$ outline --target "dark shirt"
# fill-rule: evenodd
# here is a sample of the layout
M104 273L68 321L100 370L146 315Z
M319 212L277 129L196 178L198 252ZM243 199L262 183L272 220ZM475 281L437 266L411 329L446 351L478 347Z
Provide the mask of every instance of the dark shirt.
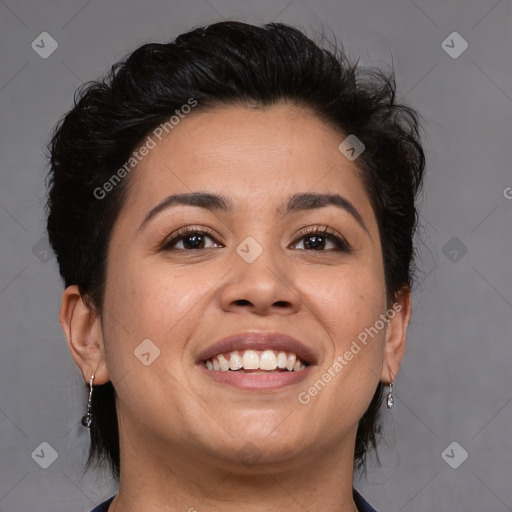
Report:
M377 512L359 493L354 487L353 492L353 498L359 512ZM108 507L113 500L115 495L98 505L98 506L90 512L108 512Z

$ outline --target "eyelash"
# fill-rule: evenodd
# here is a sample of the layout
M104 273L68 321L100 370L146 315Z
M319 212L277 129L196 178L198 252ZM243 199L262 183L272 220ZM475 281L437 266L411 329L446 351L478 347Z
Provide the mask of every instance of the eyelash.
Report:
M299 241L308 236L318 235L331 241L336 245L335 251L343 252L349 254L353 252L352 248L345 238L338 234L328 226L316 226L313 228L306 228L300 231L297 235L296 241ZM189 252L203 249L173 249L173 245L190 235L205 235L209 237L217 243L218 243L213 233L206 229L199 229L192 227L186 227L178 230L161 244L160 249L165 251L178 250ZM329 250L317 251L313 249L303 249L312 252L329 252Z

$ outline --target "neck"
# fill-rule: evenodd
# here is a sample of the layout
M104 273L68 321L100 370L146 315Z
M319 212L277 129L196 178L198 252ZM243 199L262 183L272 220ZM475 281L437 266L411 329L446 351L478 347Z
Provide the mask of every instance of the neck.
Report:
M249 465L206 458L205 453L195 453L188 447L173 447L164 451L161 446L141 446L139 437L136 443L121 442L121 450L119 491L109 508L109 512L135 512L141 510L148 512L172 512L185 510L189 512L237 511L252 512L264 510L279 510L284 512L302 510L320 510L332 512L358 512L352 496L355 433L337 445L324 448L321 453L308 453L287 461Z

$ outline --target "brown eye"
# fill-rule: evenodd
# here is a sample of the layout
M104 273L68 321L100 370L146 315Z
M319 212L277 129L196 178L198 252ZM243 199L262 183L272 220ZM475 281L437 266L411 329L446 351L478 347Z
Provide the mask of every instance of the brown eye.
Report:
M194 229L188 229L180 230L168 240L164 242L161 248L163 250L187 250L207 249L213 247L222 247L222 245L218 244L211 234L205 231ZM213 245L206 246L208 240L214 241ZM180 248L179 244L182 244Z
M326 248L326 244L333 243L329 237L322 235L316 234L312 234L306 236L301 239L304 240L304 245L307 250L313 250L324 249Z
M322 229L317 229L304 232L301 232L299 240L303 240L305 250L320 252L326 252L330 250L345 252L351 252L351 248L344 238L334 233L327 228ZM331 248L327 247L331 243Z

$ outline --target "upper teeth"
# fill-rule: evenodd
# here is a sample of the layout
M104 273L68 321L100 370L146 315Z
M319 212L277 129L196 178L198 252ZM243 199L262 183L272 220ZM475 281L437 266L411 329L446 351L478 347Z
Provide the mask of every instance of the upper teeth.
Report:
M226 371L230 370L235 371L240 369L251 370L264 370L271 371L277 368L292 371L302 370L306 365L293 353L287 353L283 351L265 350L263 351L249 350L243 351L233 351L227 354L220 354L206 361L205 364L209 370Z

